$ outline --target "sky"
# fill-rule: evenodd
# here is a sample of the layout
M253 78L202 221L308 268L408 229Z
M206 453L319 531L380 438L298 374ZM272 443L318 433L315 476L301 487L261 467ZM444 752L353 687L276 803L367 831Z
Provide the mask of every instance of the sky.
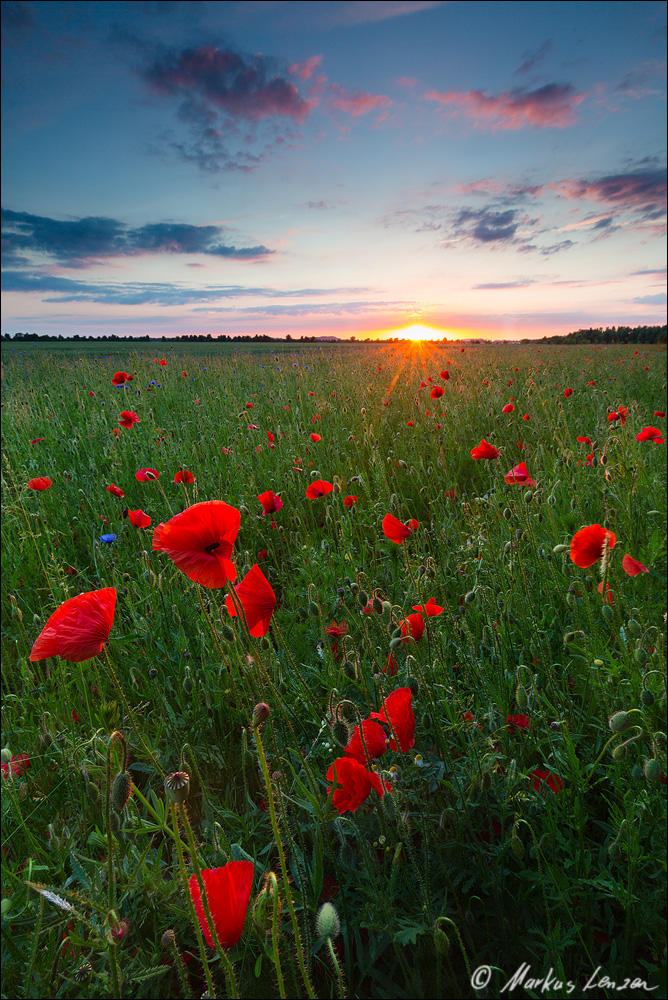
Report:
M590 327L666 323L666 10L664 2L303 2L41 2L2 2L2 331L69 335L286 334L367 338L396 336L534 338Z

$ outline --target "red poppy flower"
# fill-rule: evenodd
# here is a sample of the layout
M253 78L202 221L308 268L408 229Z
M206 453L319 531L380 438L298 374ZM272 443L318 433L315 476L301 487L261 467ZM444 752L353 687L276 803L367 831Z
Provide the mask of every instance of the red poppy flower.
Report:
M194 482L195 478L194 474L190 471L186 470L183 470L176 473L174 479L174 483L177 484L183 483L184 484L190 484Z
M160 365L162 366L166 366L167 363L165 359L163 359L160 361Z
M431 391L430 396L433 399L439 398L443 396L444 392L443 388L438 386L434 386Z
M653 416L661 418L665 418L665 412L663 411L654 411Z
M594 464L594 453L591 453L586 456L586 466L593 466Z
M514 411L514 405L511 403L507 403L502 409L502 413L509 413Z
M112 378L112 385L117 386L132 380L132 376L127 373L128 372L120 371L114 374Z
M42 491L48 489L52 484L50 477L38 477L30 480L27 484L28 488L34 491Z
M188 376L188 372L187 371L183 371L182 373L182 377L186 378Z
M270 620L275 610L276 604L276 596L271 586L257 564L254 564L239 584L234 587L243 609L251 636L258 637L265 636L269 628ZM234 617L238 614L230 595L226 599L226 607L229 614Z
M30 655L30 661L36 661L57 655L70 662L81 662L92 658L100 653L109 636L113 622L116 599L116 591L113 587L80 594L63 602L51 616L33 645Z
M338 624L334 621L332 621L331 625L325 628L325 632L329 637L338 639L343 637L348 631L346 622L342 621Z
M577 442L586 444L591 445L591 439L587 436L578 436L577 438Z
M310 499L316 499L328 494L333 491L333 485L327 481L317 480L310 484L306 491L306 497Z
M266 514L271 513L272 514L280 510L283 506L283 500L270 489L257 496L263 508L262 516L266 516Z
M252 861L231 861L219 868L202 870L201 875L214 928L222 948L232 948L240 939L244 926L252 889L254 865ZM204 935L210 947L214 947L214 940L205 912L197 877L193 874L189 880L189 890Z
M29 757L24 753L20 753L16 755L12 755L9 764L2 762L2 778L8 778L10 769L13 776L18 777L22 775L28 768L29 764Z
M272 432L268 431L267 432L267 437L269 442L271 442L275 441L275 437Z
M145 513L140 509L135 511L132 510L128 510L128 518L131 524L136 527L141 528L149 526L151 522L150 516Z
M545 794L545 786L549 787L556 795L563 787L562 780L556 775L547 770L535 769L529 772L529 784L532 788Z
M485 459L494 459L500 456L500 452L492 445L485 440L482 439L479 445L475 447L471 450L471 456L474 460Z
M521 731L529 728L530 718L526 715L520 715L512 716L508 715L507 720L509 728L509 732L512 736L517 731Z
M405 643L411 638L416 641L420 640L424 633L424 619L419 612L408 616L405 620L401 622L401 630L404 637L401 642Z
M319 442L321 440L321 436L319 434L315 433L311 433L310 435L310 439L315 443Z
M455 490L446 490L444 494L445 498L450 500L454 500L456 496Z
M140 422L136 412L128 411L121 411L121 418L118 422L122 427L127 429L131 428L134 424Z
M398 665L396 660L394 656L390 653L387 658L385 667L383 667L383 672L390 676L395 676L398 671Z
M31 440L30 443L31 445L35 445L37 443L44 441L44 438L42 437Z
M446 370L440 372L440 376L443 380L447 381L450 377L450 373Z
M339 814L349 811L356 811L362 803L366 800L373 788L381 798L386 791L391 792L393 787L388 783L383 783L378 775L369 771L353 757L342 757L332 763L327 772L327 781L335 781L335 790L332 796L332 802Z
M531 419L529 415L527 414L526 413L523 417L524 422L525 421L529 421Z
M431 596L424 606L413 606L413 610L420 612L428 617L437 616L443 612L444 608L436 604L435 599Z
M609 584L607 584L606 588L605 603L610 604L614 604L614 599L613 594ZM603 581L601 581L598 586L598 593L602 595L603 593Z
M350 740L344 751L347 757L352 757L362 765L366 765L366 757L364 748L366 745L366 752L371 760L378 758L386 752L388 743L386 732L380 724L369 717L361 723L362 731L360 735L360 725L355 726Z
M106 490L116 497L123 498L124 496L124 491L113 483L107 487Z
M525 463L521 462L507 473L505 477L505 482L508 484L516 484L531 487L535 487L536 483L529 475Z
M569 387L564 390L564 395L567 399L568 398L573 394L573 389Z
M606 544L611 550L614 546L616 541L616 535L599 524L593 524L579 530L571 541L570 554L572 561L581 568L586 568L592 565L603 556Z
M394 751L406 752L414 746L415 718L412 706L412 696L410 688L404 687L393 691L384 701L382 711L378 713L371 713L370 719L376 719L389 724L393 732L390 735L389 748Z
M348 496L344 498L344 507L351 507L357 502L358 498L357 496Z
M268 550L264 549L259 551L258 552L257 556L258 562L264 561L267 559L268 555Z
M626 574L632 577L634 577L642 573L649 573L648 568L643 564L628 554L625 554L622 560L622 567Z
M246 408L253 408L254 406L254 404L249 402L245 404Z
M658 444L665 442L662 436L662 432L657 428L651 427L645 427L640 433L636 435L636 439L638 442L642 442L650 440Z
M236 571L231 561L232 550L240 527L240 511L221 501L214 500L195 504L155 528L152 543L153 550L164 551L182 572L192 580L208 588L219 588L225 586L227 580L235 580Z
M418 528L419 524L415 519L411 519L407 525L402 523L395 517L389 513L385 515L382 524L382 528L383 532L388 539L393 542L400 545Z
M148 481L157 480L159 477L159 473L157 470L150 468L145 468L137 471L135 475L136 480L141 482Z

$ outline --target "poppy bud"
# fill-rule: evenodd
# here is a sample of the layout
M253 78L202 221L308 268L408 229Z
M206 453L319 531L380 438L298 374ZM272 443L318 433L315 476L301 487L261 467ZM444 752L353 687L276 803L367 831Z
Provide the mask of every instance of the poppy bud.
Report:
M351 582L350 584L350 588L352 593L355 594L359 591L359 587L357 583L355 582Z
M189 696L192 692L194 687L189 668L186 665L183 682L182 686L184 691Z
M612 608L608 605L604 605L601 610L603 619L609 623L613 620L614 616L614 612Z
M374 597L372 604L374 612L379 613L377 614L382 614L383 610L383 604L378 597Z
M332 736L335 742L340 746L344 748L349 744L351 734L350 729L346 723L340 719L336 719L332 728Z
M634 619L630 619L627 623L627 629L633 636L638 637L642 634L642 628L640 624Z
M613 860L619 860L622 855L622 850L620 846L616 840L609 845L608 849L608 853L609 857Z
M316 927L317 933L320 938L332 939L337 937L340 932L340 921L336 910L331 903L327 902L321 908L317 917Z
M260 645L262 649L266 650L270 650L272 647L271 643L267 636L263 636L260 641Z
M516 857L521 860L524 855L524 846L522 841L514 831L511 840L511 848Z
M173 929L167 929L163 934L161 938L161 946L164 948L169 948L176 945L176 938L175 933Z
M422 565L421 564L418 568L417 572L418 576L422 576L425 574L426 570L426 566Z
M647 662L648 657L646 651L641 647L635 650L634 657L636 661L640 666L644 666Z
M148 675L150 679L154 679L158 676L158 672L156 668L152 668L148 671Z
M626 753L626 744L622 744L615 747L612 755L614 760L619 760L624 758Z
M660 780L661 776L661 768L659 762L655 759L648 759L644 766L644 774L646 779L651 782L656 782Z
M390 640L389 646L390 650L396 649L401 643L402 640L399 638L394 638Z
M312 617L319 617L320 613L319 608L316 602L310 601L308 606L308 610Z
M431 728L432 724L432 720L430 714L424 714L421 721L423 728L428 732Z
M189 775L183 771L178 771L168 774L164 781L165 797L168 803L173 804L178 804L183 803L188 796L189 792Z
M112 809L110 816L110 824L112 833L117 835L120 831L121 827L121 819L119 813Z
M528 702L526 688L521 684L519 684L516 690L515 696L517 705L521 712L524 712L527 707Z
M368 596L365 590L360 590L358 597L358 601L361 607L366 607L368 603Z
M0 754L0 758L2 763L9 764L12 758L12 751L6 747L1 750Z
M391 610L391 606L392 608L391 602L387 601L383 601L382 604L382 610L386 612L392 611Z
M632 778L636 781L638 781L642 779L644 775L643 769L639 765L635 765L631 773Z
M244 505L240 505L239 509L242 514L249 514L249 509Z
M549 495L547 499L547 503L552 507L556 505L556 499L553 495Z
M465 596L465 602L468 604L472 603L476 597L476 591L472 590L467 592Z
M265 722L270 717L270 707L265 703L258 703L253 710L253 718L252 723L254 728Z
M413 697L417 697L419 690L419 686L417 678L410 676L407 681L407 685L410 690Z
M391 634L391 638L393 639L398 638L402 636L402 631L401 627L398 627L393 630Z
M132 794L133 786L132 775L127 771L123 771L115 776L112 788L111 801L112 807L116 812L121 813L127 805Z
M349 660L345 660L343 666L343 670L346 676L352 679L356 679L356 669L354 663Z
M631 722L629 719L629 713L625 711L619 711L612 716L609 720L609 727L612 732L617 733L623 732L631 726Z
M471 910L467 910L465 914L465 921L469 926L473 926L475 923L475 918L473 913Z
M227 625L222 625L221 632L223 639L229 642L233 642L235 638L235 634L232 628Z
M512 516L512 512L510 508L506 507L503 512L503 515L506 520L511 520Z
M644 706L648 707L654 704L655 698L653 694L650 690L645 688L641 693L641 701Z
M439 928L441 927L436 927L434 931L434 943L436 950L440 955L447 956L450 949L450 943L448 938L444 931Z

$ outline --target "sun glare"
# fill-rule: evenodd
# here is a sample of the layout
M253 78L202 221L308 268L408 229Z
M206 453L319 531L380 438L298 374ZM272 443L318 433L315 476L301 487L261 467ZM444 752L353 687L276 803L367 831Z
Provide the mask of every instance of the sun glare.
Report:
M447 336L446 331L421 324L414 324L396 332L401 336L407 338L413 341L425 341L440 340Z

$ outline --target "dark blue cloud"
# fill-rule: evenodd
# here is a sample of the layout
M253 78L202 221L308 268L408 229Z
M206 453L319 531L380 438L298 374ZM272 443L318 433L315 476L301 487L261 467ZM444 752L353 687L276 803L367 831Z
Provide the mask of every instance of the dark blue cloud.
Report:
M59 220L2 209L2 239L6 265L13 266L25 261L25 253L46 254L64 264L79 267L103 258L165 253L190 255L201 254L250 260L268 257L273 251L264 246L240 248L222 242L223 227L212 225L199 226L187 224L155 223L132 229L117 220L104 217L88 217L72 220Z
M455 227L458 232L463 232L474 240L482 243L501 242L508 242L514 238L519 225L518 213L514 210L498 211L487 209L476 210L462 209L455 220Z

